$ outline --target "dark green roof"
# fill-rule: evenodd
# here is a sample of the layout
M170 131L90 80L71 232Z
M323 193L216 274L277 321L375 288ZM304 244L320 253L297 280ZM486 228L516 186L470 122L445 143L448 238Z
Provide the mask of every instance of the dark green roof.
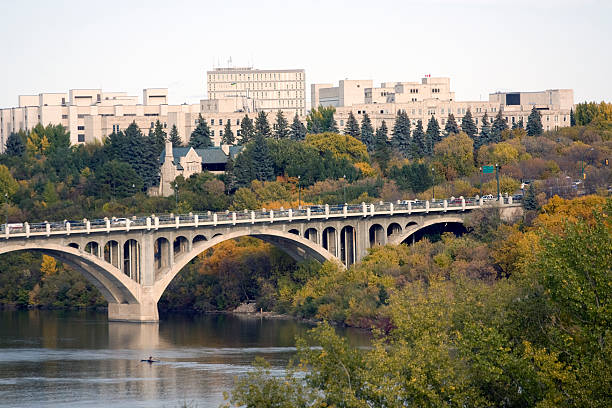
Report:
M223 164L228 162L228 157L220 147L209 147L211 148L199 149L193 149L202 159L202 164ZM173 147L173 156L174 158L173 163L178 166L180 166L180 158L186 156L191 147ZM239 153L243 146L230 146L230 157L234 157ZM165 160L165 148L160 155L160 164L163 164Z

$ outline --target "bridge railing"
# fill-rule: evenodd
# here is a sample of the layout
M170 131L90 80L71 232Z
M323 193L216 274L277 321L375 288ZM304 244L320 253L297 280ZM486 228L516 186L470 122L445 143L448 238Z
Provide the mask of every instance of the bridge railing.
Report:
M292 209L268 210L253 211L249 210L233 212L228 211L215 213L209 212L182 214L164 214L158 216L102 219L54 222L0 224L0 234L4 237L37 234L78 233L105 230L127 230L134 227L143 228L154 228L187 225L209 225L252 222L273 222L277 220L300 220L325 217L368 216L379 214L388 214L398 212L460 211L469 208L476 208L481 206L502 205L507 205L523 201L521 196L510 197L500 196L498 201L493 200L487 201L477 197L453 198L449 200L400 200L396 202L380 202L372 204L362 203L358 204L315 205Z

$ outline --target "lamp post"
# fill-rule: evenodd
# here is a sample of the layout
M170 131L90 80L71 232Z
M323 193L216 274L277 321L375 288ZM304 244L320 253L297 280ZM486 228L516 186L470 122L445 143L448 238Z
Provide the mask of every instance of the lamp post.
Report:
M482 197L482 180L483 168L481 167L479 167L479 174L480 190L480 197Z
M343 185L343 200L346 205L346 175L343 175L344 182Z
M7 228L8 230L8 193L6 193L4 194L5 200L5 232Z
M435 171L434 167L431 168L432 174L432 202L435 201Z
M301 177L302 176L298 175L298 208L301 209L301 187L300 180L301 182Z
M175 182L174 185L175 195L176 207L178 210L178 183Z
M497 185L497 195L496 199L499 200L500 194L500 187L499 170L499 166L496 162L495 166L495 170Z

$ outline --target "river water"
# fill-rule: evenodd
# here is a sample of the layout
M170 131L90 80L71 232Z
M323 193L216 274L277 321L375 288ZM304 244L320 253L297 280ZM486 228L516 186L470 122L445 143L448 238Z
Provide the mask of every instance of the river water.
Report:
M312 326L292 320L274 319L228 315L210 315L188 316L176 314L163 316L160 324L143 324L108 322L105 313L93 312L29 311L0 311L0 407L179 407L184 405L199 408L218 407L223 401L223 392L231 389L235 378L248 372L255 357L262 356L270 362L274 373L281 374L288 361L295 353L295 336L304 334ZM355 345L365 345L369 342L367 333L357 330L345 330L341 332ZM139 361L151 355L162 361L152 364Z

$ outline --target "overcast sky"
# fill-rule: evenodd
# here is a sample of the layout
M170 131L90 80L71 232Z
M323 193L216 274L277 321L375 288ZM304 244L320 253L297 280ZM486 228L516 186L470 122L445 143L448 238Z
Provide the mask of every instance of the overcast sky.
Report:
M311 83L336 82L340 79L372 79L376 82L418 80L425 74L450 77L457 100L487 100L488 93L500 90L528 91L556 88L574 88L575 101L612 99L612 0L576 0L441 0L419 1L397 0L304 1L228 0L206 1L155 0L139 1L5 1L0 19L0 107L17 105L17 95L45 92L64 92L72 88L101 88L107 91L125 91L141 97L144 87L168 87L170 92L170 103L195 103L205 96L205 72L217 65L227 66L230 56L235 66L250 65L260 69L305 68L308 89Z

